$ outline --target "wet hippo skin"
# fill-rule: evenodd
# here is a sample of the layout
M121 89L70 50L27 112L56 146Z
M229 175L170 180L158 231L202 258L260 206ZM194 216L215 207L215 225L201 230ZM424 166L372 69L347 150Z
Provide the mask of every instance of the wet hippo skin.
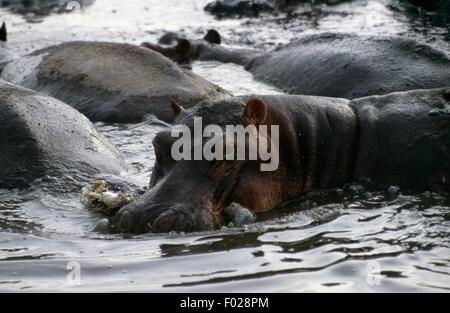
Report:
M373 188L385 188L391 184L413 190L448 189L450 173L450 88L442 89L418 90L356 99L352 101L344 99L293 95L250 96L203 102L188 110L180 112L173 127L182 124L192 128L194 116L203 117L203 124L234 125L280 125L279 157L280 161L278 169L272 172L262 172L259 167L260 161L174 161L171 155L171 147L176 138L172 138L169 130L158 133L153 142L156 158L149 190L134 203L121 209L114 218L115 231L140 233L148 231L161 232L173 230L180 231L190 231L214 229L223 225L222 210L233 201L256 212L270 210L286 199L317 189L338 187L345 183L358 181L369 182Z
M205 6L205 11L209 13L218 17L235 17L246 16L257 16L261 13L274 11L275 7L273 1L263 0L217 0L212 2L211 2Z
M93 175L106 174L119 175L126 169L125 162L121 154L92 124L88 119L71 107L55 99L24 88L15 86L0 80L0 164L0 188L25 188L37 180L47 177L54 177L55 185L59 185L65 190L74 190L79 191L80 186L93 179Z
M209 3L205 6L205 11L220 18L221 17L237 17L250 16L257 17L259 14L264 13L282 10L289 10L294 6L302 4L318 5L325 4L333 5L352 0L216 0Z
M69 42L37 51L7 64L0 75L3 79L18 85L43 93L58 99L70 105L85 115L92 121L117 122L141 122L147 114L152 114L163 121L170 122L174 119L173 113L167 104L170 97L175 96L183 107L190 107L201 101L228 95L224 90L188 70L182 68L159 53L132 45L100 42Z
M286 93L335 97L350 99L372 95L381 95L399 91L445 87L450 85L450 59L447 53L416 41L399 37L379 36L338 33L323 33L304 36L287 45L281 46L270 52L245 49L231 49L215 44L208 43L204 40L191 40L190 58L197 60L214 60L234 63L242 65L253 74L256 79L272 84Z
M12 11L10 12L26 15L45 16L56 13L68 13L74 10L78 9L82 9L91 5L96 1L94 0L79 0L75 1L65 0L0 0L0 4L2 9Z
M404 0L402 1L407 2L413 5L424 8L426 10L439 12L437 13L445 15L450 15L450 2L447 0Z

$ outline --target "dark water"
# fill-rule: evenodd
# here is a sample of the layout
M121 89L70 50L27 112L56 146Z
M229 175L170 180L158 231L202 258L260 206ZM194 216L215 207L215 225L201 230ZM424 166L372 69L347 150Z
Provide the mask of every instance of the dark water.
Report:
M241 228L225 228L219 231L190 234L149 235L126 238L116 235L102 235L91 230L100 216L87 212L79 202L79 195L50 192L44 185L28 191L0 190L0 290L53 291L196 291L200 292L223 291L450 291L450 199L448 194L423 193L418 195L402 194L393 196L384 191L376 192L365 190L359 186L347 186L340 190L305 198L285 204L278 211L259 216L257 223ZM201 10L208 1L175 1L135 0L131 2L98 0L78 11L67 14L55 12L47 16L18 14L6 9L0 10L0 20L6 20L11 29L9 47L21 54L54 43L71 40L103 40L138 43L144 40L154 40L166 30L181 31L190 36L200 36L206 29L214 27L222 33L228 45L266 48L290 41L301 33L340 31L403 35L424 41L449 52L449 24L433 14L417 12L394 1L356 1L332 7L320 6L300 6L294 12L263 16L258 19L226 20L218 21ZM126 176L140 186L147 185L154 158L151 142L153 136L164 126L143 123L119 125L96 124L99 128L126 156L130 169ZM237 94L256 93L278 93L271 87L254 81L250 75L236 65L200 62L194 65L194 71Z

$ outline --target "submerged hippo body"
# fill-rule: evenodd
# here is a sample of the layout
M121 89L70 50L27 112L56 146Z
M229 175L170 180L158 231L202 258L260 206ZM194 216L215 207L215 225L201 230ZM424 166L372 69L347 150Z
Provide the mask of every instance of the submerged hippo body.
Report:
M118 175L125 170L124 160L121 154L92 124L89 120L71 107L55 99L24 88L15 86L0 80L0 188L24 188L37 180L47 177L54 177L56 184L58 179L65 189L69 187L67 183L73 183L75 190L79 190L78 185L91 181L93 176L99 174L107 174Z
M6 65L2 72L2 78L15 84L38 91L58 99L72 106L84 114L92 121L119 122L140 122L146 114L152 114L162 120L169 122L173 120L173 113L167 104L170 97L175 96L183 107L190 107L206 99L220 97L227 93L217 86L205 80L188 70L182 68L157 52L131 45L125 44L94 42L69 42L43 49L32 53Z
M269 52L241 49L228 49L216 44L210 44L204 41L191 41L191 58L201 60L213 60L236 63L242 65L259 80L275 85L286 93L335 97L350 99L372 95L381 95L399 91L445 87L450 85L450 57L443 52L412 40L398 37L332 33L306 35L298 40Z
M274 11L275 7L273 1L267 0L215 0L205 6L205 11L209 13L218 17L251 16L257 16L261 13Z
M333 5L351 0L215 0L206 5L205 10L209 13L218 17L234 17L253 16L257 16L262 13L272 12L280 10L288 10L293 6L301 4L320 5L326 4Z
M203 118L203 127L209 124L228 125L280 125L278 150L279 154L279 167L274 171L260 171L260 161L245 160L241 161L190 161L186 160L174 161L171 155L171 148L176 139L171 136L170 130L159 133L153 141L156 154L156 161L152 176L150 190L134 203L121 209L114 219L116 230L125 232L166 231L172 230L185 231L214 229L222 225L222 210L232 201L257 212L270 210L286 199L305 193L313 189L336 187L348 182L361 181L370 182L376 187L383 188L392 185L415 189L441 188L448 189L450 176L450 88L444 89L420 90L350 100L310 96L283 95L240 97L211 102L204 102L179 114L175 122L174 129L180 125L188 125L191 129L195 115Z
M1 28L0 26L0 72L1 72L5 65L10 62L16 59L17 57L16 55L4 47L6 44L8 36L6 25L3 21Z
M69 13L75 10L81 10L95 2L95 0L77 0L76 2L68 0L2 0L1 3L2 8L9 10L14 13L19 14L27 15L32 14L36 16L44 16L49 15L53 13Z
M429 11L434 11L440 14L445 15L450 15L450 1L446 0L403 0L415 6L421 7Z

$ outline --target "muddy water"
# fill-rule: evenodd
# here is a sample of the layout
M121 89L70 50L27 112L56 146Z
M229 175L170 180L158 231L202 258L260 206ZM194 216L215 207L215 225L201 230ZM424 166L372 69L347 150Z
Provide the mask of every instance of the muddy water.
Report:
M80 205L78 195L52 192L43 184L27 191L0 190L0 291L22 290L31 291L117 291L124 290L147 291L429 291L450 291L450 195L428 193L391 195L384 191L376 192L365 190L359 186L347 186L343 189L296 200L281 206L277 212L259 216L257 223L244 228L225 228L219 231L188 234L149 235L132 237L99 234L92 230L99 216L89 213ZM358 1L333 7L302 5L292 12L263 16L258 19L226 20L218 21L201 10L208 1L177 1L135 0L128 2L113 0L98 0L69 14L17 14L5 9L0 9L0 20L6 20L10 28L9 48L20 54L51 44L71 40L102 40L137 43L143 40L154 40L166 30L179 31L191 36L200 36L206 29L214 27L223 34L227 45L268 48L291 40L301 33L328 31L341 31L396 34L416 38L449 51L449 24L430 14L406 15L411 10L394 1ZM143 188L147 185L154 160L151 139L165 126L149 120L143 123L130 125L96 124L99 128L124 154L130 167L126 177ZM259 93L278 93L276 89L254 81L250 75L237 66L210 62L194 63L193 70L236 94Z

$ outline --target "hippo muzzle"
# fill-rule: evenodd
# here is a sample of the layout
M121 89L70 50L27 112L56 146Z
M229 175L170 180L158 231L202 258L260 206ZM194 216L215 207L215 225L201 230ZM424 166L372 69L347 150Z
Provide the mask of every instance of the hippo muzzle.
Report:
M205 223L201 224L196 215L194 214L195 210L180 204L162 205L150 205L143 209L138 205L131 204L121 209L114 218L113 223L114 230L118 232L139 234L141 233L154 232L156 233L172 231L193 231L205 228L213 227L213 225L209 225L207 215L205 219Z
M158 233L171 231L186 232L210 230L215 228L222 223L222 216L223 204L215 198L215 191L219 184L207 178L210 165L206 162L194 162L194 166L187 166L182 160L179 164L175 164L171 172L161 179L137 201L124 207L114 216L112 224L115 232L136 234L150 232ZM154 174L158 171L159 163L154 170Z

